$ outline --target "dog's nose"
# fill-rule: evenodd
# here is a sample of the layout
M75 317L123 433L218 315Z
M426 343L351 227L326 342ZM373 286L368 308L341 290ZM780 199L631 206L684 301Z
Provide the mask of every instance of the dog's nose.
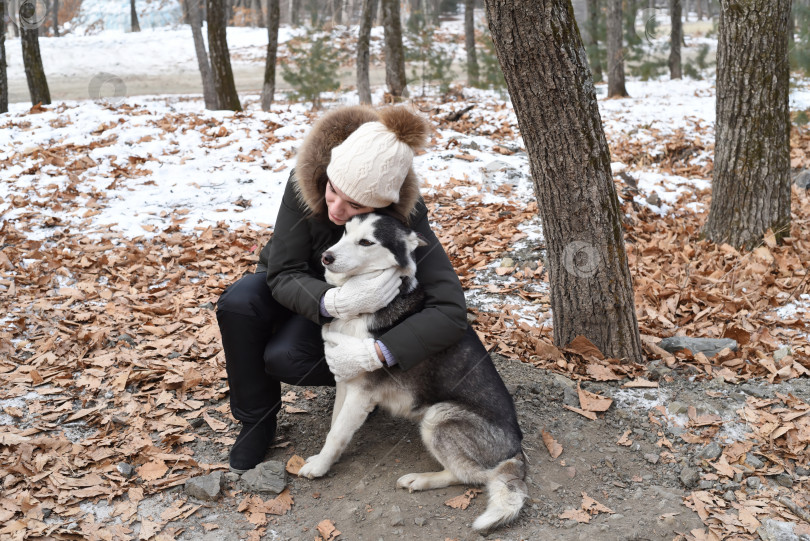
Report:
M326 266L330 265L331 264L335 261L335 257L332 253L327 251L323 253L322 258L322 264Z

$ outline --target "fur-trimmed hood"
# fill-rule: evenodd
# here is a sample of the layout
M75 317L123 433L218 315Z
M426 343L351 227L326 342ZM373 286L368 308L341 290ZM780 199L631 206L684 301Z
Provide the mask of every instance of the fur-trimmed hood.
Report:
M330 161L332 149L344 141L353 131L366 122L377 121L381 122L401 140L417 151L426 145L431 128L425 119L404 107L388 107L377 110L367 106L350 106L336 109L326 113L315 123L299 149L295 169L295 185L299 199L304 203L314 216L327 217L325 197L327 178L326 169ZM419 198L419 181L411 166L400 190L400 200L386 208L388 212L406 221L413 210Z

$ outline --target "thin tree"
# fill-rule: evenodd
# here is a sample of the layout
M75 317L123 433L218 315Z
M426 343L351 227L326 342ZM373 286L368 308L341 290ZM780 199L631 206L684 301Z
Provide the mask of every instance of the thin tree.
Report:
M21 40L23 59L27 82L32 104L50 104L51 100L47 81L42 62L39 45L37 24L30 24L41 19L36 12L37 2L24 2L20 8L20 22Z
M59 7L59 0L52 0L51 7L52 24L53 28L54 36L59 38L59 21L58 17Z
M485 0L489 26L529 158L546 240L555 345L564 346L580 335L585 336L609 357L638 362L643 360L634 303L634 296L622 231L622 213L612 179L609 150L602 126L592 77L570 0Z
M625 85L623 36L622 15L622 0L607 0L607 45L608 67L608 97L626 97L628 94Z
M217 98L217 109L239 111L241 107L235 86L227 42L225 13L226 13L224 0L206 0L208 21L207 29L209 50L215 91Z
M357 47L357 58L356 62L357 70L357 85L360 103L365 104L372 104L370 85L369 67L370 57L370 37L372 24L373 8L372 4L379 0L363 0Z
M385 52L385 64L386 82L389 92L394 99L408 96L405 67L399 0L382 0Z
M252 15L253 13L252 22L253 27L259 27L264 19L264 16L261 3L261 0L253 0Z
M467 59L467 84L476 88L479 84L479 68L477 60L475 45L475 35L474 14L475 0L465 0L465 47Z
M670 53L668 61L671 79L682 79L681 53L681 44L683 39L682 10L681 0L670 0L671 32Z
M191 28L195 51L201 76L205 106L209 110L216 110L218 106L212 71L210 67L209 60L202 34L202 21L201 4L202 0L184 0L183 4Z
M135 4L135 0L130 0L130 5L131 27L131 32L139 32L141 31L138 18Z
M587 7L588 17L587 21L588 37L588 55L595 82L601 82L603 79L602 67L600 58L598 42L599 32L599 17L600 13L598 0L587 0Z
M790 234L791 208L789 131L790 133L788 38L791 0L722 0L720 15L717 58L715 149L711 206L704 233L707 238L717 243L727 243L737 248L751 248L761 241L768 230L772 230L777 240Z
M5 30L6 28L5 19L7 0L0 0L0 28L0 113L4 113L8 112L8 88L7 67L5 47Z
M268 34L268 42L263 85L261 99L261 106L263 111L269 111L274 100L276 69L276 65L278 46L278 38L280 19L280 4L279 0L268 0L266 21Z

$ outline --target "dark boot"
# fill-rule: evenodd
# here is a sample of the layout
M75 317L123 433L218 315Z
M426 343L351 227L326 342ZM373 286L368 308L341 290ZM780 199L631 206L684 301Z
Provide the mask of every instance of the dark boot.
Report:
M231 472L241 474L255 467L262 462L268 449L274 440L276 427L276 420L274 415L259 423L244 423L242 428L231 450L229 463Z

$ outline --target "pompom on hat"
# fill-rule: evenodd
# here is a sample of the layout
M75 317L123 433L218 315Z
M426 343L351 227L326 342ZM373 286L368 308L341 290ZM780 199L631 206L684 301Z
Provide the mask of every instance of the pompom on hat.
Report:
M422 119L398 106L382 112L380 120L363 123L341 143L331 150L331 158L326 170L327 175L332 184L345 195L361 205L376 208L383 208L399 202L401 189L411 167L415 151L424 146L427 133L426 124Z

